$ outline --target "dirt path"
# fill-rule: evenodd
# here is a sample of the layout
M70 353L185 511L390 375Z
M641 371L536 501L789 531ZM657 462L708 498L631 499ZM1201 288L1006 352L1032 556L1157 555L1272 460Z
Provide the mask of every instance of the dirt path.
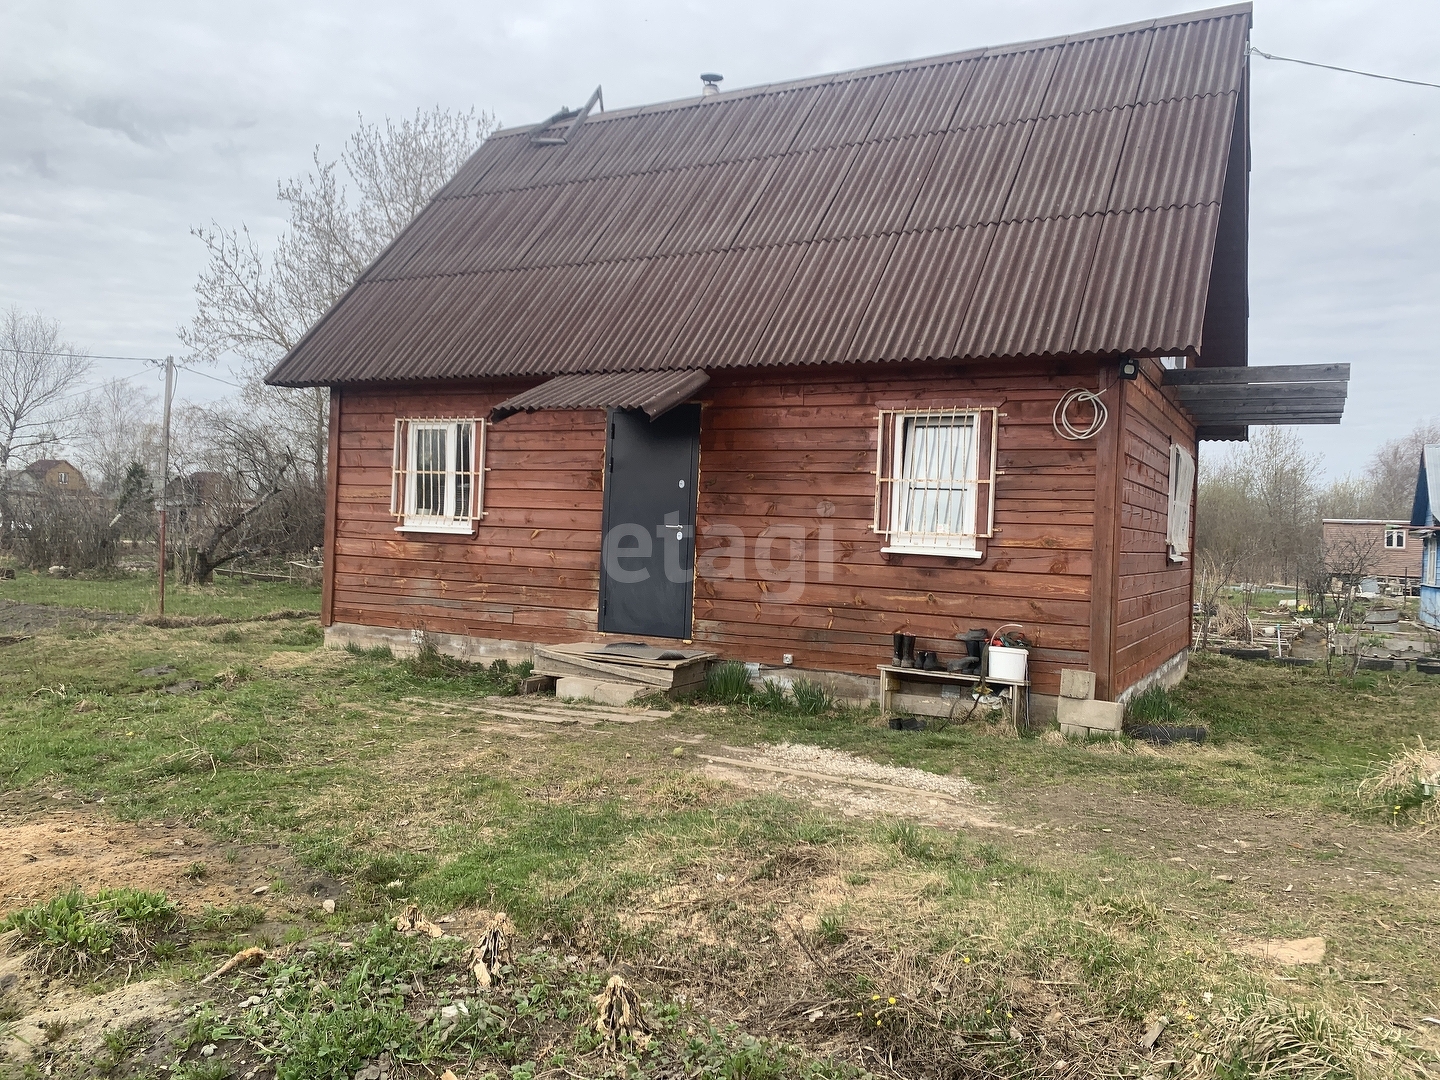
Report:
M135 622L139 617L121 613L51 605L30 604L7 598L0 598L0 644L9 644L41 631L80 628L115 628Z

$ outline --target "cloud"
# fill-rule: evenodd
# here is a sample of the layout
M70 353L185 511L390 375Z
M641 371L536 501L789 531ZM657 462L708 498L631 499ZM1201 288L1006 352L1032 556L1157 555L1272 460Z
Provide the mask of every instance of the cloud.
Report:
M611 109L697 94L700 71L720 71L729 89L862 65L1094 28L1168 14L1187 6L1172 0L789 0L615 0L602 6L565 0L497 0L478 6L431 0L200 5L173 0L137 0L121 6L84 0L21 0L0 7L0 270L0 302L42 308L99 351L152 356L175 351L174 327L188 319L203 252L188 232L192 223L245 221L262 237L278 231L275 181L308 169L314 146L333 156L354 127L356 114L399 117L431 105L491 109L510 125L530 122L582 101L599 82ZM1440 288L1440 93L1257 59L1252 65L1251 362L1351 362L1355 374L1345 425L1305 431L1332 470L1357 469L1374 445L1440 408L1432 330ZM1440 81L1432 44L1440 34L1440 5L1424 0L1360 6L1346 0L1268 0L1258 11L1254 42L1269 52Z

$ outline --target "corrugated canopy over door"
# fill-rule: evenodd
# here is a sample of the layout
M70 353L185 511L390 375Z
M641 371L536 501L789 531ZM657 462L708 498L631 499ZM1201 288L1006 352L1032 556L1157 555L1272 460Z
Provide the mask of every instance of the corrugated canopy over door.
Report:
M643 410L652 420L687 400L710 382L709 376L702 370L665 372L640 372L560 376L506 400L493 408L490 415L492 422L501 420L517 412L550 409L622 408Z
M1204 367L1245 365L1249 3L1046 40L979 50L587 116L564 144L536 145L532 126L495 133L267 378L280 385L941 359L1187 354Z

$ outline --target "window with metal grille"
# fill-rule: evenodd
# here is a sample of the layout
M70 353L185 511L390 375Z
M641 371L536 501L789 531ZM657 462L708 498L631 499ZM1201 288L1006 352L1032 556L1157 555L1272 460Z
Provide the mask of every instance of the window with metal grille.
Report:
M1405 530L1399 529L1387 529L1385 537L1385 547L1388 549L1404 549L1406 546L1406 534Z
M395 425L390 512L400 520L396 531L470 533L483 513L483 473L485 421L477 419L426 418L397 420Z
M873 529L886 537L885 552L982 558L978 540L993 536L998 409L947 408L925 410L883 410L879 415L877 482Z
M1188 450L1178 445L1171 446L1166 540L1171 561L1185 561L1190 552L1191 509L1196 477L1195 460Z

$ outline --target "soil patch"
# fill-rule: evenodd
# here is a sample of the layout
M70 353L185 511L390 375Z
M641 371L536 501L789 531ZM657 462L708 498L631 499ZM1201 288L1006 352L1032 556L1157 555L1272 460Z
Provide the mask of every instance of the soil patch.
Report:
M341 895L336 880L304 870L281 847L231 847L176 822L121 822L106 816L98 805L48 797L9 795L0 800L0 915L45 900L77 886L91 893L98 889L124 887L164 891L187 914L199 913L205 906L230 907L243 902L290 908L312 908L317 901Z
M1000 827L990 810L978 802L979 789L963 778L942 776L921 770L883 765L847 753L803 745L786 744L744 749L723 746L715 754L701 754L708 777L741 787L805 800L839 810L845 817L873 818L896 816L945 827Z

